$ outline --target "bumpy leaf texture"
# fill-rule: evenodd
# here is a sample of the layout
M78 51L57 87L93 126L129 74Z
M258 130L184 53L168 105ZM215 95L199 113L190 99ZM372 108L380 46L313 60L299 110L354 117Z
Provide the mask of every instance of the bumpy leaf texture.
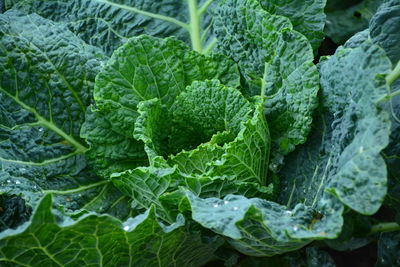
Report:
M152 208L143 214L123 222L109 215L99 215L92 212L81 216L75 220L68 217L57 216L58 212L52 209L52 199L50 195L45 195L34 213L31 220L16 230L8 230L0 234L0 261L2 266L133 266L201 266L210 260L210 255L223 243L219 237L213 237L202 240L199 233L186 231L184 218L180 215L174 224L166 226L159 223Z
M240 78L236 65L231 60L219 55L205 56L192 51L187 45L173 38L161 39L148 36L141 36L130 40L123 46L115 52L102 71L97 77L94 92L94 96L96 103L96 108L92 108L85 123L82 127L81 136L91 144L91 150L87 153L93 161L99 174L107 179L111 173L148 165L148 161L143 142L134 138L135 122L139 115L137 108L139 102L156 98L160 99L160 103L168 108L172 105L175 98L189 85L195 80L218 79L225 85L235 87L239 86ZM101 123L97 123L99 118Z
M316 51L319 47L324 38L324 29L326 17L324 11L326 0L277 0L260 0L262 7L270 13L283 16L289 18L292 23L295 30L303 34L309 40L314 51Z
M125 217L129 211L126 207L127 201L112 184L99 180L88 167L83 153L86 149L79 137L79 130L84 118L85 111L91 100L91 91L96 73L105 57L100 50L87 45L66 28L36 15L25 16L12 10L0 15L0 103L0 172L1 194L11 196L18 195L32 207L45 192L55 192L57 203L67 210L74 210L81 207L98 211L106 211L115 204L115 213Z
M175 0L154 1L150 0L69 0L21 0L17 1L12 1L6 4L6 8L13 7L27 14L36 13L53 21L63 23L73 32L89 44L102 48L105 52L109 55L131 37L146 34L159 37L165 37L174 36L189 43L190 39L188 30L181 25L189 20L189 13L187 1ZM207 10L203 15L202 26L203 32L208 36L206 29L213 24ZM205 1L198 1L200 6Z
M262 94L266 96L265 108L272 139L272 169L276 169L276 165L282 162L283 156L294 150L296 145L304 143L309 132L312 119L312 115L317 103L317 93L319 86L319 79L317 70L313 63L313 51L307 39L299 33L294 31L289 19L281 16L273 15L264 10L256 0L237 1L233 0L222 1L215 18L215 33L218 39L218 51L231 57L237 62L241 72L246 81L246 87L243 92L249 96Z
M323 104L314 134L310 137L310 141L290 156L280 175L282 179L282 192L280 202L285 206L259 199L248 199L241 196L230 195L221 200L214 198L202 199L188 193L193 219L203 226L230 238L230 243L241 252L250 255L269 256L297 249L314 239L336 238L341 230L343 222L342 214L345 205L362 214L372 214L378 210L382 203L386 193L386 167L380 152L388 143L390 131L389 115L378 107L378 102L386 93L385 82L380 78L391 71L391 63L381 48L367 41L357 48L341 48L330 58L322 62L320 66ZM289 210L286 206L294 208ZM213 211L213 216L208 215Z
M326 13L327 17L325 31L326 35L330 37L336 44L343 44L356 33L363 30L368 27L369 21L378 8L385 0L364 0L360 1L336 0L328 0L327 3Z

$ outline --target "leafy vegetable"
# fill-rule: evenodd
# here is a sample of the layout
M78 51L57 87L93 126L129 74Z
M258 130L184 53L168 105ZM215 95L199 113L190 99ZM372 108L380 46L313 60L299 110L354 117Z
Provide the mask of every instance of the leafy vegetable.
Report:
M394 266L398 264L400 209L399 135L400 53L397 45L400 41L400 0L376 1L309 0L305 1L258 0L170 0L166 1L100 0L2 0L0 4L0 227L0 266L204 266L212 261L219 266L335 266L344 251L361 250L377 241L376 266ZM328 56L317 53L322 43L325 33L339 43L346 43Z

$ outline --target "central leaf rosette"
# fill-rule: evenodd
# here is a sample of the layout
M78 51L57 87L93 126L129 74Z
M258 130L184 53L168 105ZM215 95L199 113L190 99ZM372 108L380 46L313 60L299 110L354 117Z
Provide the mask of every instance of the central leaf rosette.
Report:
M135 123L134 138L144 141L151 166L161 155L170 166L177 166L178 170L185 176L225 177L229 179L245 182L265 183L266 173L266 162L268 158L269 139L268 130L262 110L262 98L253 98L250 102L236 89L222 85L218 80L208 80L204 81L195 81L178 96L170 107L162 104L161 100L156 98L138 103L139 116Z
M131 39L114 53L96 79L94 94L96 106L89 110L81 134L92 145L88 155L99 175L106 179L110 179L123 193L133 198L136 207L147 209L152 205L156 205L156 211L165 221L174 222L174 217L165 207L168 196L182 186L202 197L223 197L228 194L241 194L250 197L270 198L271 188L265 187L270 145L270 136L264 113L264 99L259 96L247 98L240 92L240 75L236 64L225 56L217 55L205 56L193 51L182 42L172 38L162 39L146 36Z

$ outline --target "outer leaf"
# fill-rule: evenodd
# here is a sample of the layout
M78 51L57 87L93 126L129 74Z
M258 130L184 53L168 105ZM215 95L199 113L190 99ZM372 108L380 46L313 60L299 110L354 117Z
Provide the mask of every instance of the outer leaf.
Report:
M142 36L128 40L126 44L116 51L101 73L97 76L94 94L98 111L95 110L93 116L89 113L87 122L83 126L81 134L92 145L89 155L94 162L97 170L103 177L108 177L110 173L117 171L124 171L126 167L133 168L144 165L144 156L143 143L133 139L135 122L138 117L137 105L141 101L159 98L162 105L171 106L174 100L193 80L218 79L224 84L235 87L239 86L239 75L236 65L231 61L221 55L203 56L193 51L183 43L172 38L162 39L146 36ZM103 117L99 128L97 121L99 117ZM127 144L126 148L121 150L121 143Z
M400 0L392 0L386 2L380 6L377 12L373 17L370 22L370 35L374 42L384 48L388 56L392 61L395 65L400 59L400 49L398 45L396 45L397 41L400 40Z
M165 226L158 223L153 209L149 209L146 213L130 219L123 223L117 219L108 215L87 214L80 217L75 221L65 217L63 222L59 223L51 207L51 196L47 195L41 201L30 222L25 224L16 230L3 232L0 236L0 261L3 266L13 266L17 264L22 266L33 265L58 266L201 266L213 257L212 253L222 244L218 238L211 238L211 243L203 242L197 233L191 234L185 231L183 216L178 217L177 222L169 226Z
M310 242L310 239L332 238L341 228L330 221L333 217L329 219L323 218L319 221L314 219L315 211L301 204L297 205L293 210L289 210L285 207L276 203L257 198L249 199L242 196L233 195L229 195L222 199L212 198L200 199L188 191L187 196L191 207L181 206L181 209L190 208L192 212L192 218L203 226L210 229L219 234L229 237L229 243L242 253L253 256L271 256L284 253L289 251L296 250Z
M320 64L323 108L315 130L315 134L311 136L308 143L288 159L289 163L282 169L283 185L282 201L287 201L288 205L300 202L317 208L326 201L330 191L337 199L357 212L364 214L373 214L378 210L386 193L386 168L380 152L387 144L390 131L390 123L386 112L377 107L379 99L386 94L385 83L378 79L378 75L387 74L391 68L390 62L382 50L367 40L362 46L352 49L341 48L330 58Z
M367 0L348 2L350 1L341 1L338 5L336 0L328 0L328 6L326 10L327 20L325 29L326 35L330 37L336 44L343 44L354 34L367 28L371 18L378 8L385 0Z
M400 232L394 232L392 233L382 233L379 240L378 245L378 260L375 266L378 267L400 266Z
M163 2L128 0L116 1L96 0L21 0L14 8L21 10L26 13L36 13L53 21L65 23L69 29L89 44L102 48L109 55L131 37L146 34L162 37L175 36L188 40L188 31L175 24L155 19L145 15L112 5L112 3L120 4L143 11L167 16L182 20L186 20L187 9L185 1L168 0Z
M303 34L310 42L315 52L324 38L324 34L323 30L325 25L325 21L326 17L324 13L324 8L327 0L298 0L294 1L284 0L260 0L261 6L271 14L281 15L290 19L295 30Z
M79 138L79 129L83 121L86 107L90 104L90 97L95 75L99 71L101 62L104 57L101 51L87 45L64 27L35 15L24 16L13 11L0 15L0 146L0 193L4 196L19 195L31 206L35 205L38 199L46 192L53 192L57 194L57 203L68 210L83 208L91 210L110 212L122 217L128 215L127 200L112 185L95 177L88 168L83 154L86 149Z
M256 0L239 1L235 0L227 0L222 2L216 15L215 30L218 40L218 50L230 56L237 62L242 73L246 79L247 87L245 95L255 95L265 91L266 99L266 113L270 128L273 145L273 160L275 165L282 160L282 156L293 150L295 146L304 142L309 130L312 119L311 115L316 105L316 97L318 89L318 73L312 62L313 58L313 51L306 38L292 29L292 25L287 18L270 14L263 9Z

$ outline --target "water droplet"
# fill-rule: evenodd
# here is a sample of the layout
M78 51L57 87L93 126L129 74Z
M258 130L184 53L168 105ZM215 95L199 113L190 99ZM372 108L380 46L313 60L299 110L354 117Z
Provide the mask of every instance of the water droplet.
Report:
M293 229L295 231L297 231L299 228L296 226L294 226Z
M291 215L293 213L290 211L285 211L286 216L287 215Z
M18 185L21 184L21 183L18 179L15 183Z
M225 200L224 203L226 205L230 202Z
M216 208L220 205L217 204L214 204L213 207Z
M37 189L37 186L35 185L32 187L35 189Z
M235 211L239 209L239 207L233 207L233 211L234 209Z
M25 168L21 168L19 169L21 172L25 172L27 170Z
M364 147L362 145L359 149L359 153L363 153L364 151Z
M129 226L124 226L123 230L124 229L126 231L130 230L129 229Z
M11 183L11 180L7 180L7 183Z
M44 129L41 127L39 128L39 132L43 132Z

